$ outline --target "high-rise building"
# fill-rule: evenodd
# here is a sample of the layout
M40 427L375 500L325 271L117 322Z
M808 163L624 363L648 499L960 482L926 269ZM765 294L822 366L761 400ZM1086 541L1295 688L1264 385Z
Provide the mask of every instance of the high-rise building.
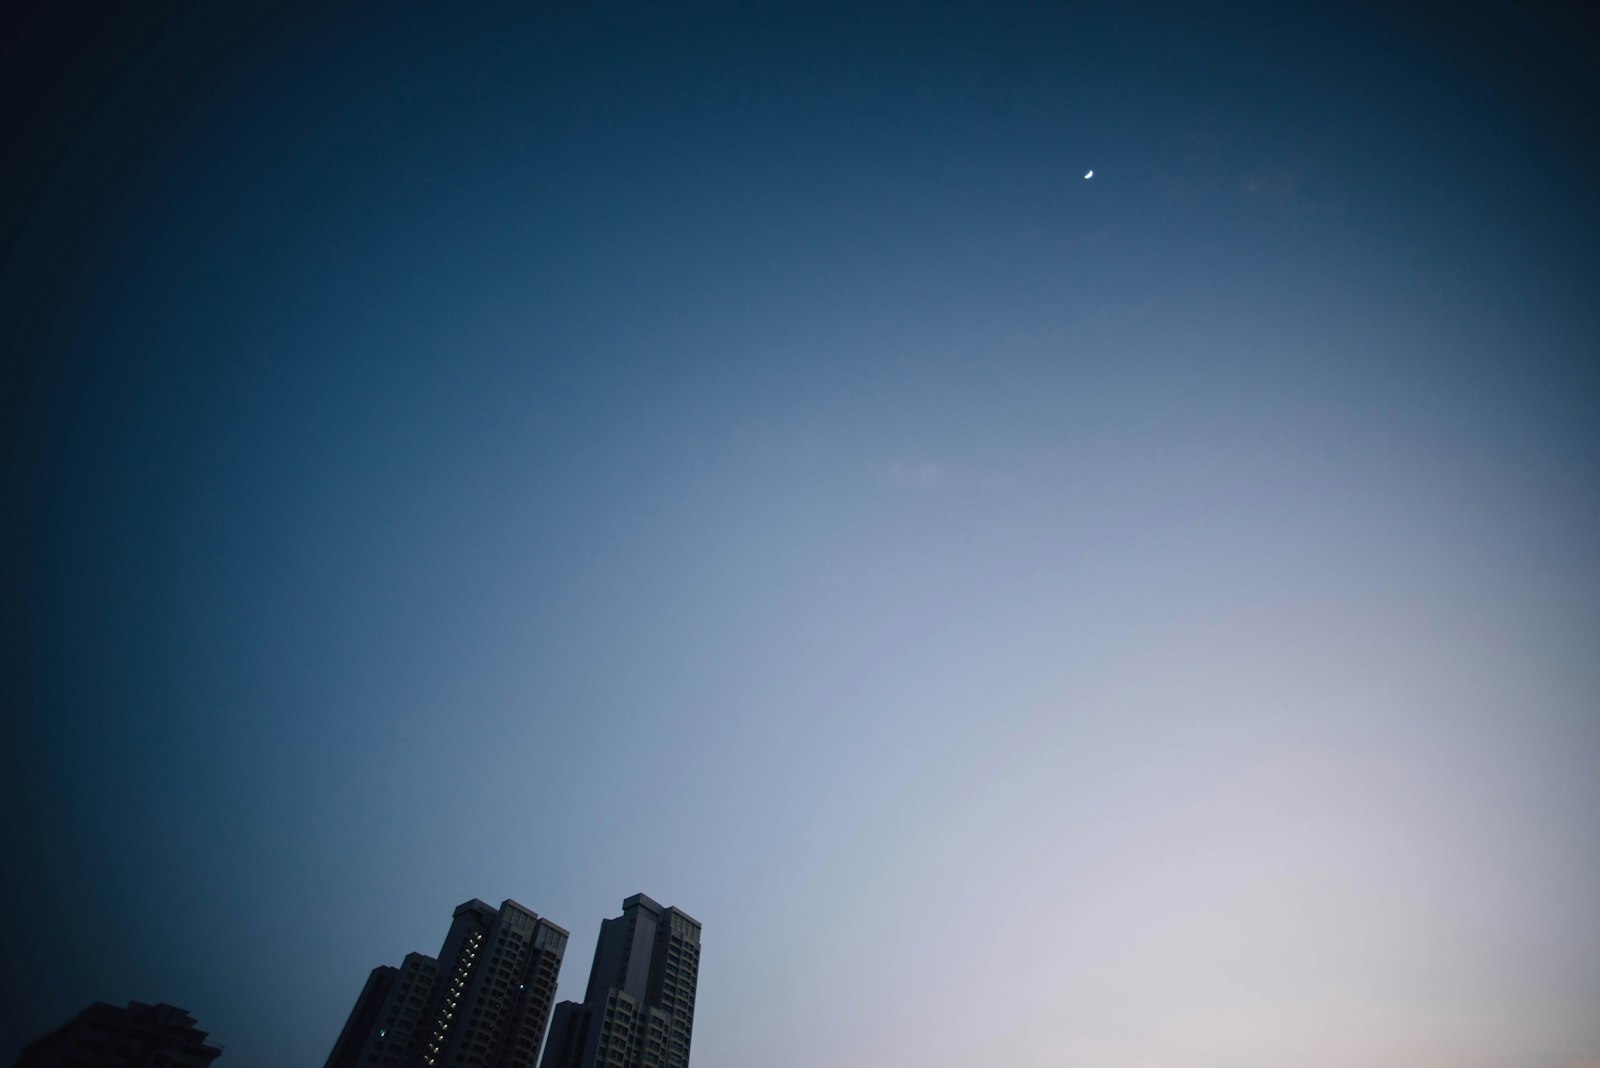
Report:
M548 1019L569 932L513 901L507 899L498 910L476 898L457 907L438 958L410 952L399 967L380 966L371 973L324 1068L533 1068Z
M90 1005L71 1020L23 1048L13 1068L207 1068L223 1053L220 1045L206 1042L207 1034L197 1029L195 1018L179 1007L163 1003L151 1005L134 1001L123 1007L101 1002Z
M676 907L664 907L641 893L624 900L622 916L603 920L584 1002L562 1002L555 1010L541 1068L688 1068L700 949L701 924Z

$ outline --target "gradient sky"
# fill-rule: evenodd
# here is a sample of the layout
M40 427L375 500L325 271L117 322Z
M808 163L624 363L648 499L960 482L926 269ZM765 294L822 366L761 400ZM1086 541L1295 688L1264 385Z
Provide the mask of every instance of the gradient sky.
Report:
M704 922L695 1068L1001 1064L1027 1068L1565 1068L1600 1063L1600 76L1570 25L1522 10L1394 16L1342 5L908 9L875 5L574 10L364 5L296 18L220 3L138 25L44 24L10 58L37 47L7 201L5 626L3 1058L92 999L168 1000L192 1010L238 1068L320 1066L370 967L437 948L457 902L513 897L573 931L560 996L580 998L599 921L639 890Z

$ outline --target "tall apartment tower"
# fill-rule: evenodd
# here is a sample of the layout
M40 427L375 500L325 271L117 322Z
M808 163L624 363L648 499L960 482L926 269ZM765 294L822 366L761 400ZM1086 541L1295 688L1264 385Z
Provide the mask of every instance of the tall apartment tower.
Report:
M569 932L507 899L498 910L475 898L457 907L438 958L410 952L399 967L381 966L372 971L324 1068L534 1068L548 1019Z
M584 1002L564 1002L556 1006L541 1068L688 1068L700 948L701 924L676 907L664 907L641 893L625 899L621 917L603 920Z

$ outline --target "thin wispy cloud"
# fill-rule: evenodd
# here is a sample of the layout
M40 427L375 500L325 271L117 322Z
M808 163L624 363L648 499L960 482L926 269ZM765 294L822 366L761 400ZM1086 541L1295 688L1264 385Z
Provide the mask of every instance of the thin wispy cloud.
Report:
M1299 185L1299 175L1294 169L1281 167L1261 170L1247 176L1244 183L1245 192L1253 196L1260 196L1278 200L1288 199L1295 194Z
M944 488L947 480L946 471L942 466L934 463L909 464L893 463L885 466L882 470L881 476L883 481L890 484L907 488L932 491Z
M1009 490L1017 485L1017 477L1009 471L997 469L966 467L927 462L911 464L896 462L882 465L879 469L879 480L884 484L906 489L930 492L944 490Z

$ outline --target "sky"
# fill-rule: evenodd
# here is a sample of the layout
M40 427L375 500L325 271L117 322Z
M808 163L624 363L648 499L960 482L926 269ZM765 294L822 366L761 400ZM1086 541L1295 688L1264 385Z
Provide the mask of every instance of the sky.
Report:
M1600 117L1594 42L1552 7L1303 5L347 5L314 11L241 4L27 10L8 46L3 288L5 690L0 1060L93 1000L166 1000L191 1010L237 1068L322 1064L370 968L438 947L458 902L513 898L573 932L558 996L581 998L599 922L640 890L704 923L693 1056L695 1068L1006 1064L1026 1068L1589 1068L1600 1065Z

